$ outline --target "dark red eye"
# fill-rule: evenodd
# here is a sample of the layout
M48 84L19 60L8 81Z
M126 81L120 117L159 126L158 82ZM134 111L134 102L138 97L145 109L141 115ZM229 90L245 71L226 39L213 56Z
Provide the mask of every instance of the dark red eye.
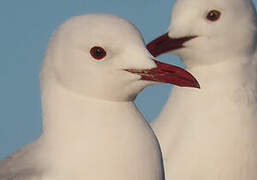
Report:
M219 11L215 10L210 10L212 11L209 11L207 15L207 19L211 21L216 21L220 18L221 14Z
M98 60L99 60L103 59L106 55L106 51L101 47L97 46L95 46L91 48L90 52L91 56Z

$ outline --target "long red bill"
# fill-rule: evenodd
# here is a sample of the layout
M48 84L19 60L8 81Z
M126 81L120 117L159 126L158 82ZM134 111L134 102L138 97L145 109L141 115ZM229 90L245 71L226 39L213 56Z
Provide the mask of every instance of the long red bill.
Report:
M160 62L161 61L154 60L155 64L156 62L157 67L152 69L140 70L130 69L126 69L126 71L140 75L142 80L150 81L154 81L159 82L168 83L183 87L189 87L200 88L200 86L198 82L190 73L183 69L179 67Z
M179 38L170 38L168 35L168 33L166 33L152 41L148 44L147 43L147 48L151 54L155 57L159 55L167 52L173 50L177 49L182 48L184 43L198 36L191 36Z

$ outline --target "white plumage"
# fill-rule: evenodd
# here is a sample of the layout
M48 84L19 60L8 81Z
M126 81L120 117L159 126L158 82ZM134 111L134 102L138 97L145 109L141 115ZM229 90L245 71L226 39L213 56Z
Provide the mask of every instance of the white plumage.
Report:
M168 31L168 36L174 38L193 36L198 36L186 42L183 48L175 49L172 52L180 56L187 68L197 79L201 86L201 90L193 89L180 89L174 86L166 105L158 118L152 122L152 126L160 142L164 157L165 173L168 180L257 180L257 85L256 28L256 12L252 2L248 0L177 0L174 5L171 15L171 24ZM218 20L213 21L207 20L208 13L213 10L218 10L221 14Z
M0 180L101 180L105 179L114 180L164 180L161 152L156 138L148 124L143 118L131 100L146 86L155 82L140 80L140 74L134 74L123 69L149 69L156 68L156 65L145 48L140 34L135 27L124 19L112 15L102 14L91 14L71 18L59 27L52 37L48 45L41 70L40 76L42 103L43 133L37 140L17 151L0 162ZM100 59L94 59L90 53L90 49L98 46L103 47L107 53L106 57Z

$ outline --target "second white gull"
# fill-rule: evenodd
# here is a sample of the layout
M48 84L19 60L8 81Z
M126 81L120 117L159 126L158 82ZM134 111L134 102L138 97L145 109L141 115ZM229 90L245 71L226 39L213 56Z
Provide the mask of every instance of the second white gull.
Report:
M257 180L257 174L257 68L256 45L256 10L251 0L176 0L171 13L171 23L167 33L148 44L148 48L154 56L167 52L172 52L178 55L185 64L187 70L195 75L201 85L201 89L179 89L174 86L167 103L158 118L151 123L161 145L164 157L165 171L168 180Z

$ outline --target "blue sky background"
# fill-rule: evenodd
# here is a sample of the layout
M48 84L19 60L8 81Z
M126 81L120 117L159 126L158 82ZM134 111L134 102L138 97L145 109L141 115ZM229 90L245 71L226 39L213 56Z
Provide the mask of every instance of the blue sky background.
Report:
M2 0L0 8L0 47L1 51L0 56L0 159L39 136L41 131L41 111L38 75L43 53L49 38L55 28L66 19L72 16L87 13L112 13L123 17L134 23L142 33L146 42L148 42L159 35L165 32L168 27L169 23L170 10L175 0L123 0L56 0L46 0L42 1L28 0L22 1L6 0ZM136 103L140 110L148 121L154 119L158 114L168 97L171 85L159 85L147 88L137 97ZM172 55L164 55L159 58L166 62L178 65L183 66L179 59Z

